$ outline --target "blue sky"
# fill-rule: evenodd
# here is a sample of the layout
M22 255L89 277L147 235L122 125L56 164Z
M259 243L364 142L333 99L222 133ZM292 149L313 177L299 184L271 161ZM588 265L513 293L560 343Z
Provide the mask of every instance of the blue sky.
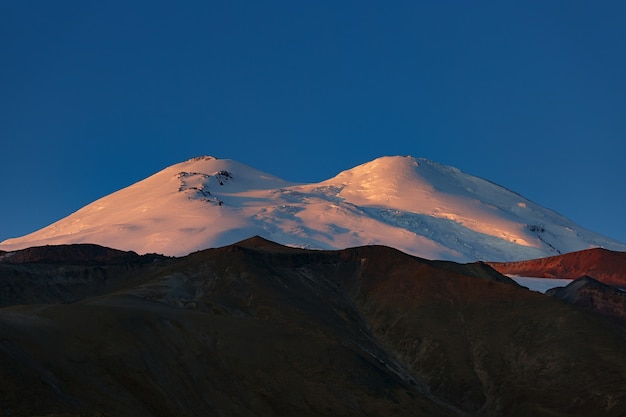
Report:
M0 210L0 240L29 233L55 221L89 203L182 160L204 154L233 159L292 181L316 182L385 154L425 157L496 182L566 216L589 229L626 242L626 195L623 184L626 174L626 3L619 1L323 1L108 1L104 2L11 0L0 2L0 172L3 182Z

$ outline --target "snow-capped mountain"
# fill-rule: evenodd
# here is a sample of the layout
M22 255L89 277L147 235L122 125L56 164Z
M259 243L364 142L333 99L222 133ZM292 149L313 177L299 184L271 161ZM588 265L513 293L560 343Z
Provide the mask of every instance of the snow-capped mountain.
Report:
M594 247L626 251L626 245L583 228L564 217L496 184L426 159L395 156L380 158L340 173L329 180L312 184L292 183L229 159L199 157L174 165L128 187L104 197L47 227L25 236L0 242L0 250L8 251L47 244L94 243L114 248L145 253L153 252L169 255L184 255L197 250L229 244L256 235L287 245L310 248L331 249L374 244L391 246L408 253L430 259L507 261L537 258Z

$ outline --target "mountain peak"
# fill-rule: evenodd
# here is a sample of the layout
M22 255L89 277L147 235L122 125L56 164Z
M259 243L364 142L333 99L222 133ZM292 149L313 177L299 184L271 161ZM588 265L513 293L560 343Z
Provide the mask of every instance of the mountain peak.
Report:
M600 246L626 252L625 245L584 229L564 217L494 183L427 159L408 156L385 156L344 171L321 183L300 184L287 181L230 159L221 159L211 156L199 156L171 166L137 183L95 201L63 219L34 233L0 243L0 250L12 250L49 244L90 243L141 253L180 255L211 247L228 245L257 235L287 246L316 249L337 249L368 245L386 245L423 258L469 262L478 260L509 261L542 257Z
M410 156L383 156L357 166L342 172L338 175L349 174L356 177L361 176L384 175L388 177L406 175L411 173L420 165L417 159Z
M191 162L206 161L217 160L218 158L213 156L203 155L201 156L199 156L191 158L185 162Z

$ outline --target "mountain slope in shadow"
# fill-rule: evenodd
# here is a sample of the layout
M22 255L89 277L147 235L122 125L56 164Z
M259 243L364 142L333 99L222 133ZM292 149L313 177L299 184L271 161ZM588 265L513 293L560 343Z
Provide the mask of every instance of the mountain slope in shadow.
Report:
M626 292L615 287L606 284L587 276L583 276L573 281L565 287L557 287L549 290L545 293L567 302L588 310L626 322Z
M530 292L481 263L465 265L419 259L387 247L374 246L332 251L313 251L284 247L257 237L226 247L197 252L182 258L131 256L123 261L75 259L61 246L55 262L0 263L1 295L0 324L0 405L11 415L203 416L208 415L266 416L282 415L515 416L618 416L626 407L626 332L621 325L584 312L541 294Z

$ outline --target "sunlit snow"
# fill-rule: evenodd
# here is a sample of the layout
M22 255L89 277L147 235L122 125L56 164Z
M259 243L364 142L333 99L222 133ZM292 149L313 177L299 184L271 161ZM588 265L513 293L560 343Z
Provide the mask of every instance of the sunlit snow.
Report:
M421 257L465 262L474 260L507 261L537 258L599 246L626 252L626 245L582 228L556 212L546 209L503 187L429 160L397 156L380 158L341 173L321 183L305 184L292 183L231 160L199 157L172 166L128 187L100 199L51 225L31 234L0 243L0 249L7 251L37 245L72 243L92 243L140 253L156 252L171 255L184 255L196 250L225 245L256 235L290 246L318 249L332 249L375 244L387 245Z

